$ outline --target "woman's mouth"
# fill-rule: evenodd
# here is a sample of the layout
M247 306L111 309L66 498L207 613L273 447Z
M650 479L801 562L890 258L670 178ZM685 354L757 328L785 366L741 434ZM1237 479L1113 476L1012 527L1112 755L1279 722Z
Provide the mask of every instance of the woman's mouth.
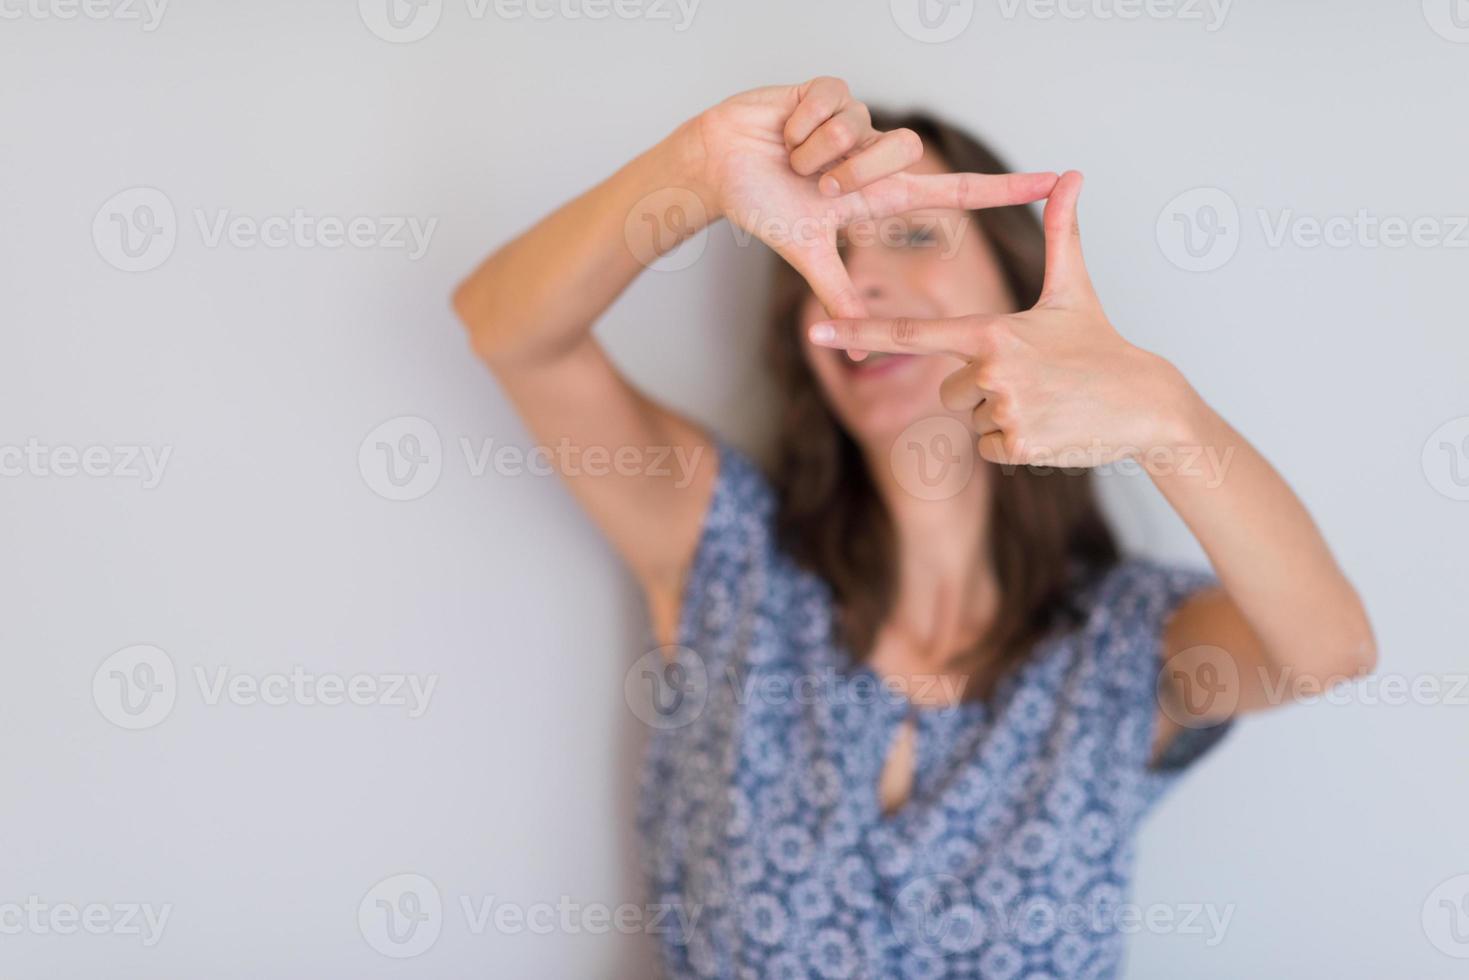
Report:
M847 372L857 378L868 379L887 375L913 361L914 355L882 352L869 352L863 360L854 361L844 353L841 358Z

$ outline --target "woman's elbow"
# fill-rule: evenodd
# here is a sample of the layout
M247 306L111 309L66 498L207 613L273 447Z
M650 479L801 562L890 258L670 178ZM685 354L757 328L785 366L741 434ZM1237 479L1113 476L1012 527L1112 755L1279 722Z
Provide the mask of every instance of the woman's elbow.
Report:
M1374 632L1364 609L1361 614L1359 627L1355 635L1355 641L1348 659L1356 670L1356 676L1365 676L1375 671L1378 663L1378 649Z
M480 332L476 326L482 321L482 308L473 279L467 279L456 287L451 297L451 307L473 343Z
M492 366L499 355L503 353L505 343L502 331L496 329L495 319L482 293L482 289L471 276L457 287L451 296L451 307L465 331L471 348L482 361Z
M1331 640L1320 645L1318 656L1321 662L1316 665L1316 672L1322 676L1351 680L1369 675L1377 668L1378 650L1373 629L1365 608L1358 597L1353 594L1349 602L1335 615L1336 627L1328 632Z

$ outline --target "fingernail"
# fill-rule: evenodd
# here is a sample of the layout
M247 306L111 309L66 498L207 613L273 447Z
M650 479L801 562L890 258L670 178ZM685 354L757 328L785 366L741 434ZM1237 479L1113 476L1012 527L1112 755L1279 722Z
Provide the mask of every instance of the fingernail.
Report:
M824 196L831 197L839 196L841 192L840 186L836 178L829 175L825 175L818 181L818 189Z
M827 343L834 340L836 336L836 331L833 325L826 323L819 323L812 326L809 331L809 336L812 342L817 343Z

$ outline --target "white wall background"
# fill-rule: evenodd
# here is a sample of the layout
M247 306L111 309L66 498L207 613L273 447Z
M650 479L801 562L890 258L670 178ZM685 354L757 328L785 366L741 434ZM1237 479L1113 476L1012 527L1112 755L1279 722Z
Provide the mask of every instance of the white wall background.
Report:
M452 285L481 255L708 104L753 85L838 73L874 103L930 105L986 133L1023 168L1083 168L1087 257L1111 317L1132 340L1167 355L1282 468L1311 506L1373 611L1385 675L1444 682L1444 694L1391 705L1369 695L1252 720L1168 800L1146 830L1136 901L1233 907L1223 943L1178 933L1135 937L1130 977L1459 977L1469 954L1469 906L1454 924L1438 899L1465 900L1469 869L1469 692L1449 688L1468 671L1463 603L1469 584L1469 334L1465 320L1469 137L1463 105L1469 52L1469 3L1235 2L1224 15L1111 17L1127 0L1072 0L1066 17L1039 3L957 1L944 44L915 41L885 3L701 0L684 30L676 18L589 19L557 1L549 20L475 13L477 0L429 0L420 41L396 44L373 34L383 3L173 0L160 17L106 0L71 20L65 0L0 1L0 173L4 174L0 346L0 569L0 904L172 906L163 936L63 934L65 915L0 933L0 976L619 977L647 972L641 936L473 932L458 901L639 903L630 819L640 725L623 703L622 672L645 647L638 598L610 554L553 479L470 473L459 440L528 446L526 434L467 348L446 304ZM724 230L687 272L646 275L609 314L602 335L637 378L673 403L758 448L761 251L735 247ZM407 707L210 703L195 670L261 677L299 667L312 674L438 675L427 712L409 719ZM438 221L421 258L393 248L212 244L198 222L292 214ZM437 943L411 961L384 958L358 932L357 908L374 883L402 871L426 875L447 905ZM359 470L358 449L374 426L402 415L426 418L443 441L438 486L411 503L383 500ZM176 667L176 704L158 725L128 732L92 679L112 652L155 644ZM1180 269L1170 201L1192 187L1218 188L1239 208L1220 265L1207 273ZM1340 247L1269 241L1274 222L1359 214L1378 221L1423 219L1448 242L1372 247L1362 231ZM157 269L126 273L112 213L144 220L133 187L161 190L174 211L175 246ZM1106 491L1134 545L1171 556L1198 552L1141 481L1116 477ZM161 481L66 474L68 449L94 447L93 467L121 465L130 446L171 452Z

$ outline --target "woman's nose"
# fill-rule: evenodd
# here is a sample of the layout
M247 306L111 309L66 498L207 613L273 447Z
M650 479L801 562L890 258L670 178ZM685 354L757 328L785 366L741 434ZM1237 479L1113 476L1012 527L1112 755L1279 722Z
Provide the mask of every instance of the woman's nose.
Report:
M867 300L880 300L890 293L892 288L887 275L881 268L881 264L859 253L849 255L846 262L849 276L860 295Z

